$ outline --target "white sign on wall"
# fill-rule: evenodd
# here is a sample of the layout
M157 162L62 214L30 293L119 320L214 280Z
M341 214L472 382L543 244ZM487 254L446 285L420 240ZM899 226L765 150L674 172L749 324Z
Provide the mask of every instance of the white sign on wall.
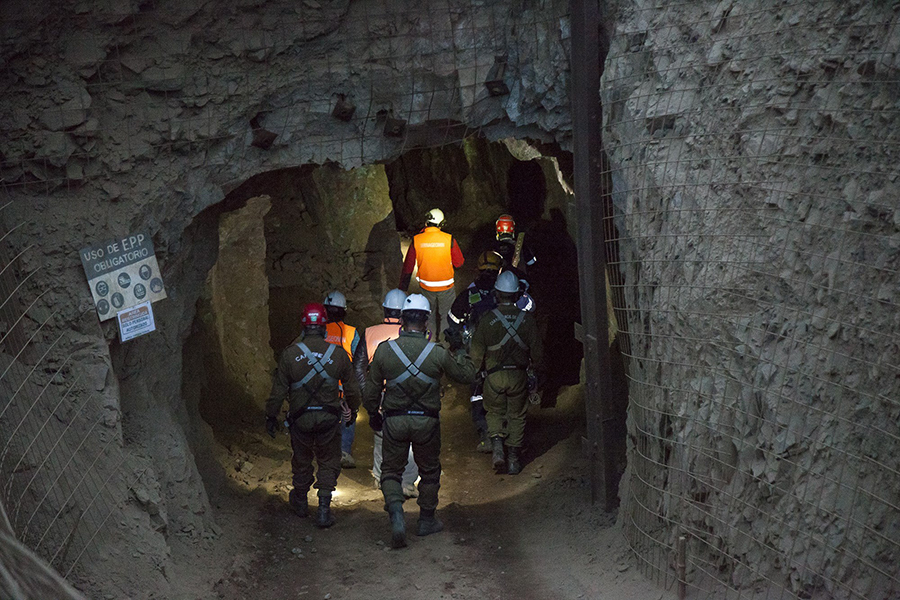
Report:
M145 334L155 331L155 323L152 308L150 302L145 302L141 304L117 313L120 335L120 341L126 341Z
M150 236L144 232L84 248L79 252L98 315L101 321L115 317L117 313L142 303L160 300L167 297L161 276Z

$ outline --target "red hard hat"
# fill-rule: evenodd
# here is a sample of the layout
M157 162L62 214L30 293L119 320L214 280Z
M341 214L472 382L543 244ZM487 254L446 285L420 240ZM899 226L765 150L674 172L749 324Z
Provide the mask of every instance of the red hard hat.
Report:
M508 214L503 214L496 220L496 232L498 235L503 234L515 234L515 223L513 217Z
M301 322L304 327L318 326L323 327L326 325L327 319L327 314L324 306L319 303L309 303L304 307L301 318Z

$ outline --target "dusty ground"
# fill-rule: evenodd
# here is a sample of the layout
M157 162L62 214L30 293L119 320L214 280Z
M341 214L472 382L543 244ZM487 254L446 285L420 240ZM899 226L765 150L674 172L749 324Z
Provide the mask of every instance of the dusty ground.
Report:
M407 549L388 549L388 522L379 491L374 490L370 472L372 431L363 423L358 428L355 452L360 467L343 471L335 500L337 524L329 530L318 530L309 519L299 520L286 509L290 452L286 435L274 440L251 432L234 436L224 457L231 482L213 496L223 534L200 552L187 550L173 579L186 581L177 598L267 599L284 598L339 599L404 598L491 599L661 599L675 596L651 583L637 572L612 517L590 506L586 462L581 456L580 388L566 389L556 409L532 409L526 467L520 476L495 475L490 468L488 455L474 453L475 437L460 390L449 389L444 400L442 460L444 466L439 513L445 524L445 531L423 539L410 534ZM418 507L410 500L405 505L409 530L414 531Z

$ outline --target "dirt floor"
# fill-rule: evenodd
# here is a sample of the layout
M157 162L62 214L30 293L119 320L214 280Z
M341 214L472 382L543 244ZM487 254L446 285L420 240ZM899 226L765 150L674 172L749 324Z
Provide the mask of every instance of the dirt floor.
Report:
M470 422L466 389L448 387L442 412L443 472L439 514L445 525L444 532L420 539L414 535L418 508L412 499L405 504L410 546L399 550L388 549L389 527L380 491L374 489L371 468L372 433L364 421L358 425L354 451L359 467L343 470L334 502L337 524L329 530L318 530L311 519L298 519L287 508L290 473L290 448L285 434L272 441L263 431L232 434L221 455L230 482L211 494L222 534L198 553L196 547L174 550L176 569L170 579L184 582L176 598L237 600L246 598L377 599L582 599L653 600L676 597L645 579L637 570L612 516L591 506L587 464L580 451L583 420L579 386L563 389L557 408L531 407L525 469L519 476L497 475L490 469L489 455L475 453L476 436Z

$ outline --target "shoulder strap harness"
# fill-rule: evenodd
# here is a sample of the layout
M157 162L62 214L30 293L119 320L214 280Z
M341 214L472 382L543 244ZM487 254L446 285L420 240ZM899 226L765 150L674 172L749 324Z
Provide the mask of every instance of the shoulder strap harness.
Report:
M422 415L438 418L437 413L420 405L417 399L401 384L411 377L427 384L439 384L438 380L421 371L421 366L437 344L433 342L428 342L414 362L404 353L395 340L386 341L388 345L405 367L405 371L397 377L387 381L386 387L400 390L410 401L407 409L390 410L385 413L386 417L402 415Z
M499 343L487 347L487 351L500 351L501 355L499 365L487 371L488 375L498 371L509 370L524 370L524 367L512 364L505 364L509 353L507 344L510 340L515 341L518 346L523 350L527 352L529 349L518 333L518 330L525 316L525 312L521 310L512 325L507 321L506 317L499 309L495 308L491 312L506 329L506 333Z
M490 312L495 315L506 330L506 334L499 343L492 345L487 348L490 352L499 350L511 339L516 342L519 347L527 351L528 347L518 334L518 329L524 318L525 312L521 311L513 323L509 323L504 315L496 308Z
M338 415L341 411L336 407L319 404L319 393L324 383L336 380L326 372L324 365L328 363L334 351L338 346L331 343L321 358L316 358L315 354L301 341L296 345L306 356L309 364L312 368L302 380L291 383L291 389L303 388L309 396L308 404L291 415L294 420L305 411L323 411ZM309 383L317 374L320 379L314 389Z

